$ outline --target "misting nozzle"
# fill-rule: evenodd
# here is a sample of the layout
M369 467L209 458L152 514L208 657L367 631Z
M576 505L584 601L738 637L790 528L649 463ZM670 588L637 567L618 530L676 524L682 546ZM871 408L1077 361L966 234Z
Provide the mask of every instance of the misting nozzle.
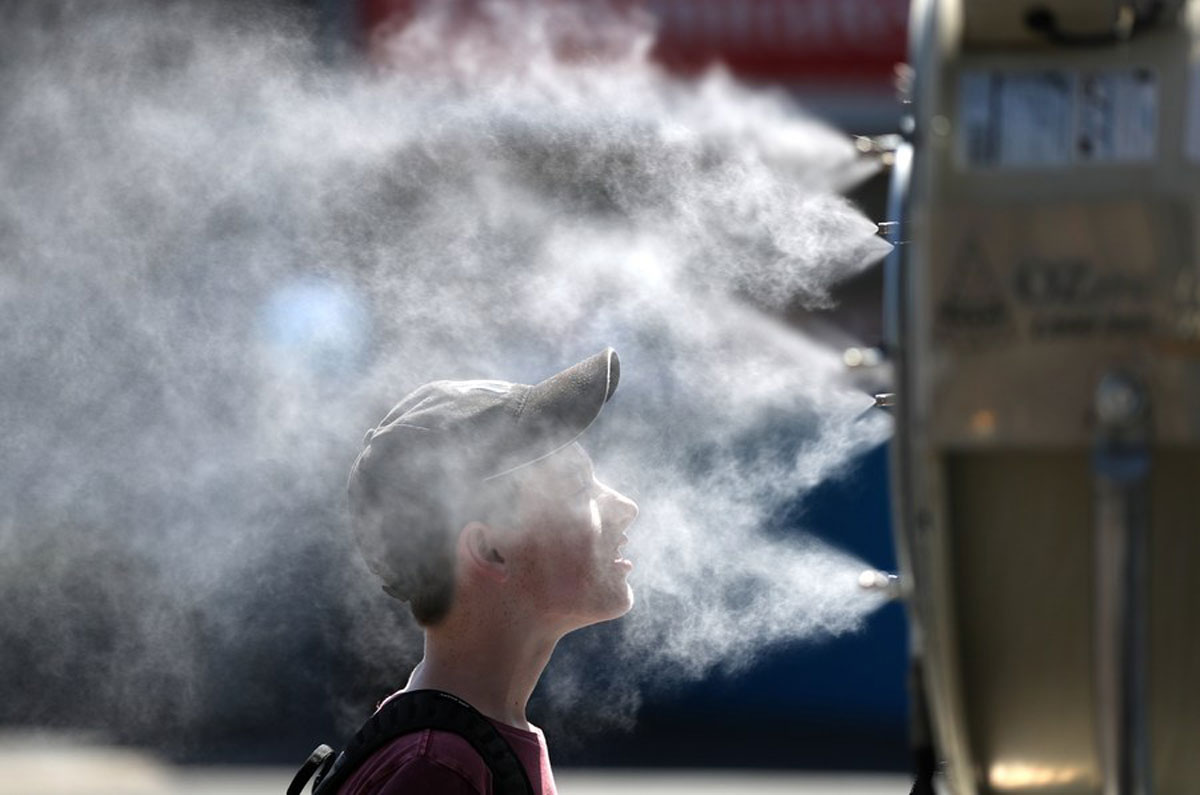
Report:
M895 152L901 141L901 137L895 133L875 136L856 136L854 140L855 147L862 156L873 158L882 166L888 168L892 167L895 162Z
M859 575L858 584L864 590L882 593L888 600L900 598L900 589L899 576L872 569L866 569Z
M887 409L893 408L896 404L896 393L887 392L883 393L874 394L875 407Z
M849 368L869 368L878 366L884 362L884 355L879 349L867 347L851 347L843 350L843 363Z

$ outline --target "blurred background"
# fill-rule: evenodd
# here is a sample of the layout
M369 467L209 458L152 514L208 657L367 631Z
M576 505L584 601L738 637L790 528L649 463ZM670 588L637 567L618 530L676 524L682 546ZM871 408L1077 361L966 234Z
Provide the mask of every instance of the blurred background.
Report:
M120 624L155 594L137 592L139 560L118 552L89 554L93 573L112 584L130 584L101 595L53 573L63 565L54 546L30 554L30 522L53 522L94 542L121 528L72 526L89 520L86 511L41 503L10 481L14 503L0 515L0 591L0 729L0 756L14 771L0 775L0 792L103 791L272 791L280 789L279 772L254 772L252 768L297 765L319 740L336 744L353 721L340 703L321 696L351 686L350 703L364 707L388 692L395 678L329 642L348 618L319 546L304 546L289 573L307 584L305 600L266 590L246 614L255 627L254 642L238 646L196 613L194 626L174 629L190 636L196 676L222 684L199 693L203 708L180 720L171 698L157 698L152 670L134 681L150 691L128 693L142 712L137 721L114 720L109 699L88 695L135 650L114 648ZM905 619L899 603L874 611L850 634L775 644L748 666L647 693L632 725L605 726L551 744L563 792L635 791L633 780L572 777L572 770L719 768L777 771L848 771L885 775L880 779L794 779L794 791L901 791L908 766ZM716 67L756 90L783 93L797 107L851 136L896 134L904 111L897 98L898 65L906 59L907 0L649 0L634 4L653 19L652 61L685 82ZM779 533L810 533L877 569L895 571L887 485L887 444L857 454L849 465L777 508ZM375 45L381 30L402 28L416 12L414 3L396 0L262 0L253 13L285 19L309 41L329 70L392 68ZM796 300L764 310L811 338L838 350L850 341L871 347L882 343L882 269L876 265L837 281L822 306ZM880 171L854 184L847 196L869 220L884 221L888 175ZM10 3L4 3L7 19L38 17L42 31L53 31L65 3ZM736 791L772 791L770 781L745 777L707 780ZM0 77L9 88L20 78L20 51L0 54ZM336 519L339 504L295 504L296 516ZM52 582L58 607L50 616L35 608ZM680 790L703 791L703 779L673 778ZM95 790L65 783L74 768ZM30 571L46 572L44 582L30 586ZM3 341L15 350L24 343L18 334ZM58 652L62 637L70 637L68 658ZM24 375L11 369L2 376L12 384ZM205 499L221 502L221 490L214 487ZM287 334L285 317L270 333ZM186 766L170 774L160 764Z

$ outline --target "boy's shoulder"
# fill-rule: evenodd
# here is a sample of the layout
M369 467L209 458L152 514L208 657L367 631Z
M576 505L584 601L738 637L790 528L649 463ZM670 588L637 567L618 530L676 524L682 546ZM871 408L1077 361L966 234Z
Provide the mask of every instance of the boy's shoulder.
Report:
M396 795L413 792L443 792L452 795L486 795L491 792L491 772L483 759L467 740L454 733L432 729L424 729L396 738L372 755L350 778L340 790L340 795Z
M399 691L383 701L372 718L356 736L357 750L347 748L350 760L344 767L346 777L336 791L341 795L403 795L407 793L445 793L449 795L492 795L494 790L506 792L531 792L535 795L554 795L555 791L544 735L538 727L518 728L487 718L453 695L439 691ZM480 733L493 736L476 750ZM364 757L362 750L376 748ZM514 763L521 768L521 773L512 767Z

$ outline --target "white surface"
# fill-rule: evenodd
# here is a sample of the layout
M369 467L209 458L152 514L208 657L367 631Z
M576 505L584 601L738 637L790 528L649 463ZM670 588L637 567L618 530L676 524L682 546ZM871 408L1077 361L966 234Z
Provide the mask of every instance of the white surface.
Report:
M137 750L106 747L56 738L31 736L18 739L0 737L0 795L283 795L294 773L294 768L214 767L174 767ZM730 795L748 793L807 795L906 795L912 783L907 776L748 770L587 770L563 768L555 772L560 795L595 795L617 793L624 795Z
M775 795L908 795L912 781L904 776L821 773L817 774L799 774L791 772L741 771L596 771L563 769L555 773L560 795L697 795ZM181 771L174 788L162 793L176 795L282 795L292 774L291 770L257 770L198 769Z
M688 792L703 795L732 795L786 793L793 795L908 795L912 781L906 777L894 775L822 774L799 774L792 772L739 771L707 771L688 770L655 772L585 771L563 771L556 776L560 795L599 795L603 793L620 793L624 795L683 795Z

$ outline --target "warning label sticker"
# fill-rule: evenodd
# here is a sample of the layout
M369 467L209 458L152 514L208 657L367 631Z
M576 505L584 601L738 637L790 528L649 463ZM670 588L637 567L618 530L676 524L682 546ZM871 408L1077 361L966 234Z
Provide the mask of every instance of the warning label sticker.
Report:
M1150 69L1132 69L1077 72L1064 70L1034 71L967 71L960 77L960 159L971 167L1017 168L1060 167L1084 163L1140 162L1154 158L1157 127L1158 88L1155 74Z
M1073 203L1023 204L979 210L947 211L939 226L939 243L930 267L932 333L936 342L959 350L1004 347L1046 342L1128 340L1166 331L1158 320L1183 283L1173 270L1164 269L1164 250L1159 244L1164 214L1163 207L1130 200L1090 204ZM1187 265L1180 272L1192 272Z
M977 237L971 236L958 248L938 302L935 328L939 336L952 337L962 342L981 342L993 340L1012 332L1012 320L1005 296L1006 291Z

